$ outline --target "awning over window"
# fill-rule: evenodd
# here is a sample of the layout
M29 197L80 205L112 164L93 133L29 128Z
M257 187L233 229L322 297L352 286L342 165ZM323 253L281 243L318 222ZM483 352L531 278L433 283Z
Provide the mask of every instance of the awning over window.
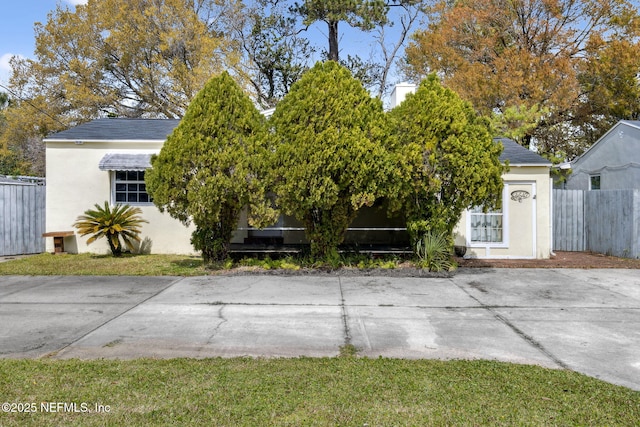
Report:
M111 171L115 170L120 171L143 171L150 167L151 165L150 161L152 154L136 154L114 153L108 153L99 162L99 170Z

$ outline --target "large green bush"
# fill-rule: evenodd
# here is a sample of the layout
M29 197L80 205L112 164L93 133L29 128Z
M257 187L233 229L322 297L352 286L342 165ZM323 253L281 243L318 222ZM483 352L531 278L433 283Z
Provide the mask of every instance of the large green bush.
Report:
M266 199L262 176L268 156L264 148L265 136L265 120L252 103L227 72L212 78L189 105L184 117L168 138L159 155L152 158L152 168L146 172L147 189L158 207L186 224L193 222L196 228L191 240L196 250L201 250L205 263L226 259L231 238L236 227L243 207L248 207L250 223L259 226L273 222L276 216Z
M389 120L397 145L396 149L405 167L402 184L394 197L397 204L401 205L407 220L407 227L414 244L427 232L446 235L452 240L452 232L465 209L474 206L483 206L488 209L500 206L503 183L502 178L503 167L499 161L502 145L494 142L490 130L489 122L476 114L471 105L463 100L454 92L441 86L436 77L432 75L421 83L415 94L410 94L404 102L388 113Z
M370 96L359 81L352 77L347 69L332 61L317 64L298 81L277 107L271 119L273 147L275 155L271 172L271 182L279 206L283 212L296 218L304 224L313 256L324 259L335 257L338 245L343 241L345 232L361 207L371 205L378 199L391 193L393 178L396 174L396 163L386 145L389 140L381 101Z

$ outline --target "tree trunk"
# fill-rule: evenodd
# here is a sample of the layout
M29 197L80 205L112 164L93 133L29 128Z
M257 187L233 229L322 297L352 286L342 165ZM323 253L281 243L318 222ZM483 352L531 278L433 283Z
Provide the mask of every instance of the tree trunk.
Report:
M117 236L108 236L108 238L107 238L112 254L114 257L118 257L122 255L122 246L120 242L119 241L119 237ZM116 245L116 241L118 242L117 247Z
M306 234L310 243L311 255L316 259L325 260L329 260L338 254L338 247L344 240L345 234L348 227L355 217L356 212L352 208L349 199L338 201L332 208L325 210L317 208L309 210L303 218L303 222L306 228Z
M334 61L338 62L339 58L338 39L338 21L327 21L329 32L329 46L328 59Z
M207 224L196 224L196 229L192 234L191 242L196 250L201 250L204 264L211 264L224 261L228 258L228 254L233 233L237 224L239 213L228 205L222 208L218 222Z

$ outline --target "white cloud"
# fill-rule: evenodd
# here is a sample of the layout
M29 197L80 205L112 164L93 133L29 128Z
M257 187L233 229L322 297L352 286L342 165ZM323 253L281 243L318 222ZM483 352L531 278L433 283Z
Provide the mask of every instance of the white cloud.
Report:
M0 58L0 71L10 71L11 69L9 62L12 56L14 56L13 54L9 53L1 55Z
M8 82L12 69L9 61L13 56L17 56L22 57L22 55L15 55L11 53L7 53L0 56L0 84L4 82L4 83Z
M68 3L74 6L81 5L82 5L86 4L88 0L64 0Z
M8 53L0 55L0 84L7 84L12 73L12 68L10 64L11 58L15 56L21 59L26 59L25 55Z

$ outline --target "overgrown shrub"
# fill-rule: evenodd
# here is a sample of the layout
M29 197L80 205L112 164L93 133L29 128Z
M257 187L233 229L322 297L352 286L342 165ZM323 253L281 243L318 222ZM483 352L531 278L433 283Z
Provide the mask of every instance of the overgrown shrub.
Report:
M489 121L477 115L471 104L461 99L456 93L442 86L434 74L423 80L415 93L407 96L406 100L389 112L387 117L400 155L399 167L403 166L403 183L391 201L400 206L407 220L407 228L414 245L426 233L444 232L451 235L464 210L473 206L483 206L488 209L499 207L503 187L502 174L504 169L499 160L503 148L501 144L493 141Z
M148 191L157 207L188 226L192 221L196 228L191 240L195 249L201 251L205 264L219 264L226 260L233 233L243 208L247 206L249 224L258 227L273 223L277 217L266 196L262 177L269 154L265 147L265 121L250 99L227 72L213 77L191 102L182 120L169 136L158 155L152 157L152 168L148 170L145 176Z
M333 266L339 266L340 260L337 248L343 241L346 230L356 216L359 209L395 192L392 185L398 170L398 163L387 146L389 141L385 117L381 101L371 97L359 81L353 77L347 69L332 61L317 64L298 81L278 105L271 119L274 159L271 171L272 190L276 196L277 204L283 213L294 217L304 224L312 256Z

